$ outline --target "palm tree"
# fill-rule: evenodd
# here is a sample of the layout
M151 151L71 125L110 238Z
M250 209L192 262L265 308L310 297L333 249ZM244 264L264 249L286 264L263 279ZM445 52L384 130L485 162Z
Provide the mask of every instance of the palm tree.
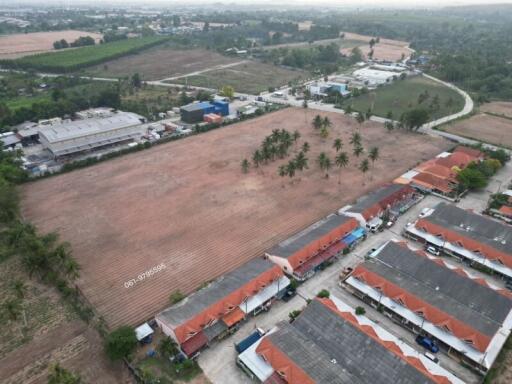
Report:
M308 142L304 142L302 146L302 152L307 153L309 151L310 147L309 143Z
M378 160L379 156L379 148L377 147L372 147L369 152L368 158L372 161L372 165L374 165L375 161Z
M347 153L345 152L340 152L335 158L335 163L337 167L341 169L342 168L346 167L349 163L349 159ZM341 181L341 171L340 173L339 182L338 182L340 185Z
M287 175L287 166L285 165L281 165L280 167L279 165L278 172L279 176L283 177Z
M18 318L21 312L21 303L19 299L8 299L2 303L3 310L6 312L10 320L14 321Z
M308 160L304 153L302 151L298 153L294 160L294 161L296 168L300 170L301 171L306 168L307 170L308 166Z
M326 126L322 126L322 128L320 130L320 136L324 139L326 139L328 137L329 133L328 127Z
M356 121L361 125L365 120L365 118L363 114L359 112L356 117Z
M247 159L243 159L241 163L242 172L245 174L247 174L249 170L249 165L250 167L249 161Z
M353 132L350 139L350 144L355 145L353 146L361 145L361 137L360 133L356 132Z
M295 162L290 160L286 166L286 171L289 177L292 178L295 176L296 168Z
M296 129L293 133L292 138L295 144L297 144L297 141L300 139L301 135L299 131L297 130Z
M320 115L316 115L314 119L313 118L313 123L312 123L314 128L316 129L320 129L323 125L324 122Z
M21 280L19 279L15 279L11 284L11 288L14 292L17 298L22 300L25 296L27 289L27 287L25 283Z
M359 145L355 145L353 150L353 154L357 157L358 157L363 153L364 149L360 144Z
M253 155L252 160L254 164L255 167L258 168L262 161L263 160L261 152L258 150L256 150Z
M333 144L333 148L335 148L336 152L338 152L342 149L343 145L342 139L338 138L336 139L335 139Z
M344 110L344 113L347 115L351 114L353 110L352 109L352 105L350 104L346 106Z
M363 174L363 177L369 169L369 163L368 159L364 159L360 164L359 169ZM363 179L363 186L364 184L364 177Z
M330 120L326 115L323 120L323 126L327 127L328 128L332 126L332 124Z
M280 131L277 129L273 129L271 134L270 137L266 137L270 139L270 141L274 143L279 141L280 135Z
M328 172L331 167L331 161L327 154L325 152L321 152L317 160L320 167L320 168L326 172L326 178L330 177L329 176Z
M79 264L72 258L68 258L64 263L64 272L72 281L80 276L79 272L80 268Z

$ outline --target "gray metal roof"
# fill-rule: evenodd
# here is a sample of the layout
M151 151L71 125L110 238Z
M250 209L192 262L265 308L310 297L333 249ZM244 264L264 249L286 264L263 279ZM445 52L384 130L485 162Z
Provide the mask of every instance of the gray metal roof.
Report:
M341 225L352 219L352 218L342 215L332 214L313 224L289 238L283 241L266 252L268 255L283 257L287 258L319 238L330 232Z
M46 127L40 132L46 139L51 144L59 142L107 132L117 130L142 124L144 118L134 113L128 112L123 112L119 111L108 117L89 118L60 123Z
M280 324L278 331L268 336L273 344L288 356L295 364L301 368L314 380L318 383L327 384L376 384L420 384L433 383L430 379L405 361L318 301L313 300L305 309L301 315L291 324L286 323Z
M463 276L448 268L438 264L425 256L421 256L404 246L400 246L394 242L390 242L370 261L365 262L362 266L375 273L456 319L486 335L492 337L498 330L512 308L512 300L490 288L482 285L468 277Z
M192 294L182 301L160 313L157 317L165 322L172 327L177 327L198 314L207 308L243 286L275 266L273 263L265 259L259 257L244 264L238 268L222 276L211 283L206 287Z
M512 231L508 225L496 221L490 218L459 208L454 205L442 202L437 205L433 213L425 218L425 220L453 231L464 237L470 238L512 256Z
M361 197L349 210L351 212L358 213L362 213L367 209L373 206L394 193L405 187L401 184L391 184L379 188L372 192L366 195Z
M213 106L211 103L207 102L200 102L198 103L192 103L181 107L180 110L186 111L187 112L191 112L204 109Z
M20 140L16 135L15 133L3 133L5 134L0 134L0 143L1 141L5 147L17 144L21 141Z

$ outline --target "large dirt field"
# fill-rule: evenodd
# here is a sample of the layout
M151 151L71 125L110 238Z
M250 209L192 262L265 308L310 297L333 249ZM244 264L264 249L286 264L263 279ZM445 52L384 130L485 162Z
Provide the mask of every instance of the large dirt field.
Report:
M119 77L130 76L137 72L146 80L158 80L170 77L183 75L229 63L240 61L239 59L226 57L215 52L202 49L181 50L168 46L159 46L139 53L119 58L88 69L86 72L96 76L107 77Z
M62 301L59 294L55 289L39 283L36 278L30 279L15 256L0 263L0 272L4 278L0 282L0 297L4 300L15 297L11 284L16 280L22 280L28 288L21 302L23 314L16 320L9 319L2 310L0 314L1 325L0 332L0 384L46 384L49 366L57 362L66 368L81 375L84 384L123 384L132 382L127 369L120 363L111 363L103 352L103 342L97 332L87 326L67 304Z
M292 70L277 66L256 61L249 61L227 68L214 70L195 75L169 80L170 83L183 84L194 86L220 89L226 85L230 85L238 92L253 94L258 94L268 90L270 86L275 88L287 85L290 81L294 82L308 77L308 73L301 70Z
M413 50L409 48L409 42L380 38L380 41L374 47L373 59L384 60L397 61L402 59L402 55L406 57L410 56ZM345 32L345 39L350 41L355 40L359 40L368 43L372 37L353 33ZM366 57L370 51L370 48L368 44L363 44L358 46ZM343 54L350 55L353 47L348 47L340 49Z
M29 55L50 51L54 51L53 44L56 40L64 39L69 43L82 36L90 36L96 39L97 43L101 38L102 34L73 30L68 30L66 31L44 32L40 32L24 34L17 34L0 36L0 59L13 59Z
M24 185L22 189L22 212L42 231L58 230L62 239L71 243L75 257L82 268L78 286L110 326L141 323L169 305L169 296L175 289L188 294L201 285L255 257L262 255L265 250L302 228L341 207L384 182L392 180L419 162L430 158L451 146L447 141L417 134L395 131L387 133L381 124L366 121L361 128L364 147L379 146L380 158L371 171L364 177L357 168L360 162L350 155L353 164L342 171L343 177L338 185L338 171L333 169L327 180L315 161L322 150L334 157L333 138L342 138L349 153L349 135L359 127L354 119L335 113L326 113L333 123L329 139L323 141L310 124L317 111L289 108L281 111L105 162L95 166ZM290 131L298 130L302 136L297 145L309 141L309 168L293 180L277 176L277 167L290 159L277 161L243 175L240 168L241 160L249 156L272 130L285 128ZM139 275L159 265L166 267L149 277L137 279ZM132 286L126 285L132 278L138 281Z
M493 114L503 116L512 119L512 102L500 101L495 101L497 102L492 102L481 105L479 108L481 112Z
M485 114L480 114L456 122L452 124L447 125L442 128L445 131L484 142L501 146L512 148L512 120L505 118L497 117Z

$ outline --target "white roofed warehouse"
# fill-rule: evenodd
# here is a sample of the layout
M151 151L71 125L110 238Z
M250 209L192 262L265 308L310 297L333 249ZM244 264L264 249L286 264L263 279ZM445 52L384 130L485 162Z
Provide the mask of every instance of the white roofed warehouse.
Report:
M113 112L106 116L95 117L65 122L47 127L39 131L39 139L42 145L47 149L56 157L66 156L122 142L140 138L144 132L142 124L146 121L143 117L134 113L118 111Z

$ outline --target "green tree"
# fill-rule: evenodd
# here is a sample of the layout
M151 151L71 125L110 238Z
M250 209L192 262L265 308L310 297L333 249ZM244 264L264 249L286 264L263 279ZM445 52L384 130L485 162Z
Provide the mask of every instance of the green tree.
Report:
M352 105L350 104L346 106L344 110L344 113L347 115L349 115L353 112Z
M339 180L339 185L341 182L341 169L346 167L349 163L349 159L347 153L345 152L339 152L335 158L335 162L336 166L340 169Z
M292 136L293 141L296 145L301 136L300 132L297 130L295 130L292 135Z
M82 382L81 377L77 374L71 372L62 367L58 363L51 366L49 370L48 379L48 384L81 384Z
M111 332L106 338L105 343L105 351L108 357L112 360L117 360L128 357L135 349L137 345L137 341L136 336L134 329L128 326L123 326Z
M168 358L175 356L179 351L175 342L169 337L165 337L165 338L161 340L158 346L158 350L163 357Z
M228 85L222 87L220 92L219 94L224 97L228 97L226 98L232 99L234 98L234 94L235 92L233 87Z
M353 133L352 134L349 143L353 145L354 146L360 146L362 141L361 133L355 132Z
M369 168L369 161L368 159L364 159L360 164L359 169L363 174L363 176L368 172Z
M298 153L294 160L295 165L298 170L303 171L303 170L308 168L308 159L302 151Z
M287 166L285 165L281 165L280 167L279 165L278 171L278 175L281 177L285 177L287 174Z
M379 153L379 148L377 147L372 147L369 152L368 158L372 161L372 165L374 164L376 160L378 160L380 154Z
M401 121L406 128L410 130L418 130L421 126L429 121L430 117L428 110L421 108L416 108L408 111L404 112L401 118Z
M326 139L329 135L329 130L327 126L323 125L320 130L320 136L324 139Z
M261 152L258 150L256 150L253 155L252 160L255 167L258 168L262 162L263 160L263 158Z
M484 174L478 170L473 168L468 167L461 171L457 175L457 180L466 188L471 190L476 189L481 189L487 187L487 180Z
M21 305L21 301L18 299L8 299L2 303L2 308L5 313L6 313L8 318L12 321L13 321L17 320L21 313L22 309Z
M321 116L317 114L313 120L312 124L314 128L314 129L318 129L322 128L324 122Z
M309 151L310 147L309 143L308 142L304 142L302 146L302 150L305 154L306 153Z
M384 123L384 127L388 130L386 131L391 132L394 128L394 124L390 121L387 121Z
M25 296L27 291L27 287L25 283L21 280L19 279L15 279L17 280L12 281L10 285L13 291L18 299L23 299Z
M140 88L142 84L142 81L140 76L139 73L134 73L131 78L131 85L135 88Z
M332 124L330 120L327 116L325 116L322 123L323 126L329 128L333 125Z
M363 122L364 124L365 118L364 114L363 114L359 112L356 117L356 121L361 125Z
M342 149L343 145L342 139L338 138L334 140L333 144L333 148L338 152Z
M326 176L324 177L328 178L329 176L328 172L331 167L331 161L327 154L325 152L321 152L318 157L317 161L320 167L320 169L326 172Z
M242 172L245 174L247 174L249 170L249 165L250 167L249 161L247 159L243 159L241 163Z
M357 157L358 157L364 152L364 148L359 144L357 145L355 145L353 149L353 154Z
M328 290L324 289L322 289L322 290L318 292L316 296L319 298L329 298L330 296L330 292Z

